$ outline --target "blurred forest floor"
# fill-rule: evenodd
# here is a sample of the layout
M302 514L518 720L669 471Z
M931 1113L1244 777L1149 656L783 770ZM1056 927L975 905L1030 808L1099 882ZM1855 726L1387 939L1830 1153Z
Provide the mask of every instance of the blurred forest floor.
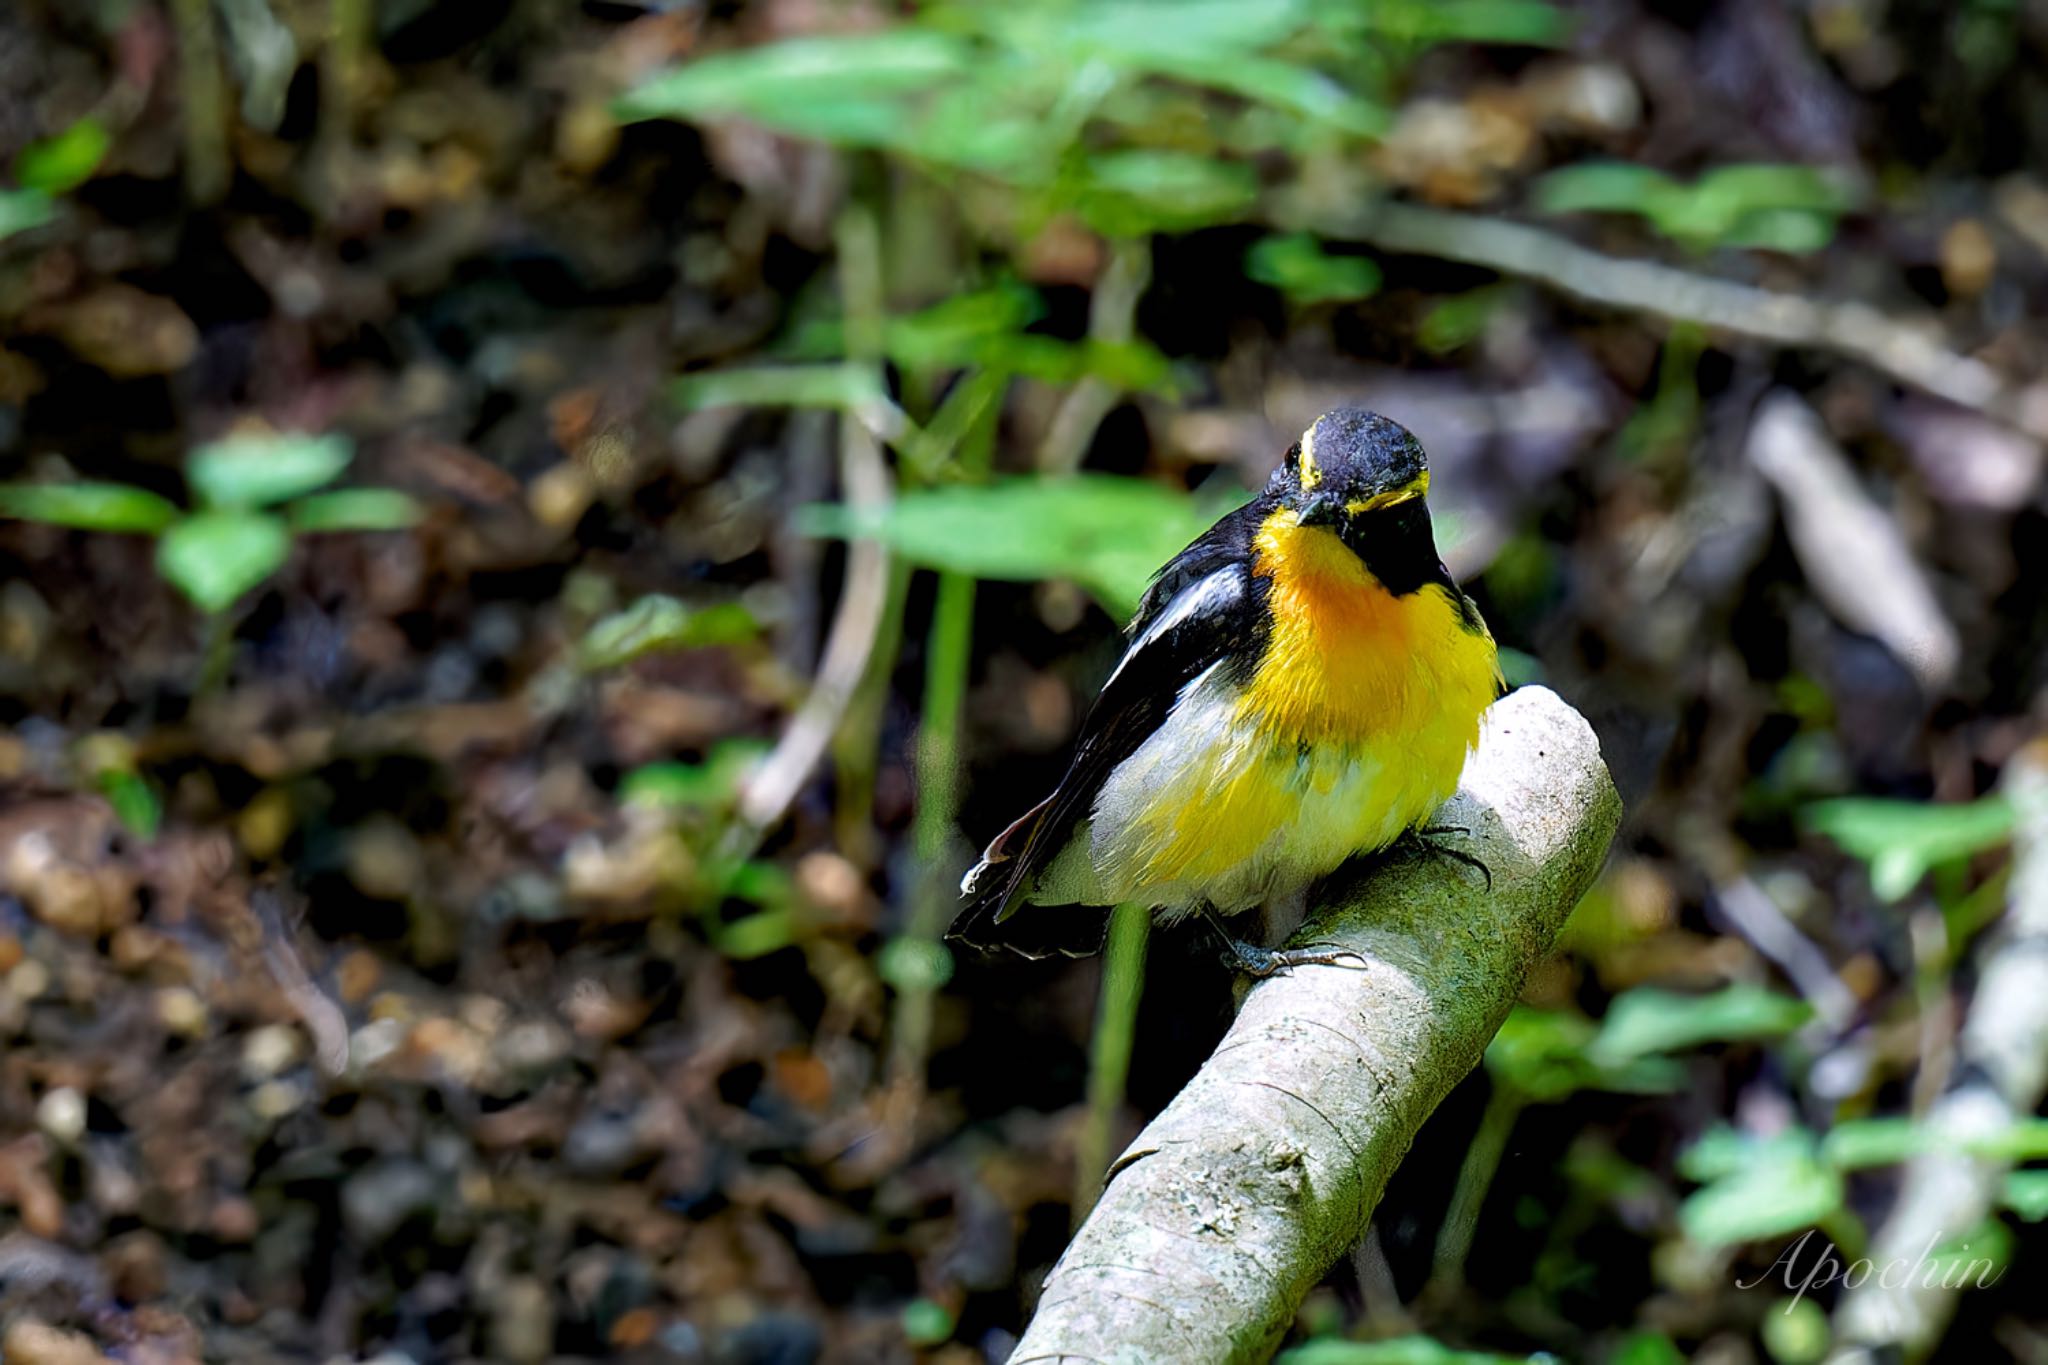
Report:
M1050 786L1143 576L1265 474L1308 419L1340 403L1388 413L1428 446L1446 557L1482 605L1517 681L1544 680L1593 718L1630 812L1618 854L1477 1075L1435 1117L1363 1244L1308 1300L1291 1351L1305 1365L1551 1358L1641 1364L1820 1360L1852 1313L1839 1284L1795 1294L1777 1259L1813 1226L1850 1257L1882 1242L1959 1086L1997 1092L1944 1244L1997 1265L1918 1338L1938 1359L2048 1361L2048 1316L2034 1295L2048 1207L2038 1033L2023 1008L1983 1010L2033 807L2012 792L2042 724L2048 527L2043 501L2048 230L2048 8L2028 0L1648 0L891 6L516 0L15 0L0 9L0 545L0 1347L10 1364L272 1360L971 1361L1004 1359L1090 1179L1089 1070L1101 966L951 958L935 939L971 850ZM1163 1105L1223 1031L1233 983L1197 934L1154 935L1116 1135Z

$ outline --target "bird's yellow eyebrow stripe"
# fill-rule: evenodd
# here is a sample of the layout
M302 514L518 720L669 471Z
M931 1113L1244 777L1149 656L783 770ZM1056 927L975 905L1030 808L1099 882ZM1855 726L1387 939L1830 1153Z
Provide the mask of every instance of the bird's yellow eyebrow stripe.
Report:
M1430 482L1429 472L1425 469L1416 479L1404 487L1375 494L1367 498L1348 501L1345 505L1345 513L1354 515L1400 504L1427 494Z
M1314 423L1301 436L1298 466L1298 477L1302 488L1311 490L1317 487L1322 479L1322 473L1314 455Z

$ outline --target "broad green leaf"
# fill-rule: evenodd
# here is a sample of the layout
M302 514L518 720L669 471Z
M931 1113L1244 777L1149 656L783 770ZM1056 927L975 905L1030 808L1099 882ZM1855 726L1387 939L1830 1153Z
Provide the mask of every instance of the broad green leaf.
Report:
M906 1338L913 1345L923 1347L935 1346L949 1340L954 1334L957 1324L955 1314L944 1305L930 1298L918 1297L903 1307L900 1320Z
M716 809L730 804L745 777L766 755L769 746L757 740L730 740L716 743L702 763L671 761L643 765L626 774L620 785L620 799L626 803L675 810Z
M1795 253L1816 250L1832 239L1836 218L1856 205L1855 189L1840 176L1819 168L1791 165L1739 165L1717 168L1687 186L1651 169L1627 163L1588 163L1560 168L1543 177L1534 190L1539 209L1554 213L1594 211L1635 213L1647 219L1661 234L1692 246L1753 246Z
M678 378L669 389L674 402L687 409L726 406L779 406L860 409L889 404L889 398L872 366L851 364L828 364L801 366L759 366L707 371Z
M1428 307L1417 328L1417 340L1424 350L1436 355L1443 355L1457 350L1478 339L1491 319L1508 297L1510 286L1488 286L1437 300Z
M1648 213L1661 196L1678 187L1668 176L1648 167L1622 162L1590 162L1561 167L1544 175L1533 188L1537 209L1547 213L1592 212L1627 212Z
M147 534L158 533L176 521L181 513L175 505L147 490L129 485L104 482L82 482L65 484L0 484L0 516L85 530Z
M146 780L132 769L109 769L99 774L97 784L124 828L139 838L146 840L153 839L161 825L162 815L161 801Z
M1636 1333L1626 1340L1609 1359L1608 1365L1686 1365L1686 1357L1666 1334L1646 1331Z
M586 672L617 668L647 655L730 643L755 637L760 630L751 613L738 603L726 603L704 608L693 608L672 597L657 594L640 598L630 606L595 623L578 646L577 666Z
M1596 1031L1591 1022L1575 1012L1516 1006L1489 1046L1484 1059L1490 1074L1534 1102L1554 1102L1580 1090L1597 1089L1634 1093L1652 1093L1677 1089L1683 1081L1683 1069L1667 1058L1645 1058L1607 1066L1587 1051Z
M206 613L218 613L233 605L244 593L263 582L283 564L290 547L290 531L277 516L245 510L220 510L200 513L178 522L158 542L157 563L160 573Z
M1366 137L1385 131L1386 111L1358 97L1315 67L1263 54L1262 50L1290 38L1313 16L1313 6L1295 2L1246 4L1239 0L1106 0L1072 7L1008 6L994 8L996 32L1031 55L1077 66L1090 60L1106 63L1115 71L1155 75L1224 91Z
M884 946L877 960L877 971L882 980L898 991L934 991L951 979L955 966L951 952L944 944L931 939L899 936Z
M1588 1050L1595 1059L1607 1064L1681 1050L1706 1043L1776 1038L1795 1030L1812 1016L1809 1004L1760 986L1736 983L1704 995L1681 994L1654 987L1638 987L1610 1002L1598 1036Z
M1819 1163L1809 1134L1796 1131L1771 1139L1748 1139L1726 1134L1716 1137L1711 1149L1702 1155L1705 1138L1681 1160L1681 1170L1696 1179L1704 1168L1712 1172L1704 1186L1686 1198L1680 1209L1680 1220L1690 1238L1707 1246L1723 1246L1785 1235L1813 1226L1840 1210L1845 1192L1839 1173Z
M1123 391L1170 393L1176 389L1172 361L1144 340L1113 342L1090 338L1076 343L1034 334L1019 333L987 338L975 347L975 362L992 371L1032 378L1051 385L1064 386L1085 377L1095 377Z
M796 941L800 924L790 908L775 908L760 911L721 926L715 938L716 947L722 955L735 960L752 960L789 946Z
M383 531L406 529L418 523L422 514L419 504L406 494L390 489L361 488L340 490L311 496L292 503L287 510L292 529L301 532Z
M1458 1350L1426 1336L1414 1335L1372 1342L1325 1338L1311 1341L1278 1355L1275 1365L1534 1365L1555 1364L1556 1357L1545 1355L1504 1355L1490 1352Z
M1574 20L1557 6L1538 0L1384 0L1373 5L1360 7L1360 19L1387 39L1417 44L1463 42L1541 46L1562 46L1570 37Z
M14 175L25 188L53 195L69 191L91 178L111 145L111 135L99 120L88 117L77 121L55 136L29 145L20 152L14 164Z
M1904 1117L1877 1117L1842 1121L1829 1130L1821 1141L1820 1158L1833 1168L1844 1171L1899 1163L1927 1148L1931 1135L1924 1125Z
M903 136L908 107L904 98L970 75L976 66L973 48L959 38L903 25L883 32L793 39L703 57L653 77L617 101L615 111L627 121L664 117L689 120L742 116L789 133L853 145L888 145Z
M1358 300L1369 296L1378 290L1382 277L1378 265L1367 257L1327 254L1313 233L1274 234L1258 240L1247 252L1246 271L1250 278L1281 290L1292 301L1300 305Z
M996 286L957 295L928 308L886 321L883 346L889 358L904 367L918 370L952 368L978 362L989 343L1013 338L1043 315L1046 307L1037 289L1007 281ZM806 360L837 359L845 354L844 328L839 319L809 322L798 330L790 349L795 358Z
M1826 1357L1831 1344L1832 1335L1826 1310L1814 1299L1803 1296L1779 1300L1764 1313L1759 1328L1759 1333L1772 1360L1778 1365L1816 1365Z
M1912 889L1929 870L2002 846L2011 836L2015 813L2009 801L1993 795L1970 803L1939 804L1869 798L1843 798L1813 804L1804 813L1808 827L1834 840L1847 852L1869 863L1873 888L1883 900L1896 901Z
M1774 209L1746 215L1719 237L1719 245L1775 251L1787 254L1805 254L1823 249L1834 239L1837 220L1831 215L1791 209Z
M2004 1128L1957 1138L1921 1122L1902 1117L1879 1117L1844 1121L1830 1130L1821 1142L1821 1158L1836 1169L1847 1170L1899 1163L1926 1151L1960 1149L1971 1154L2011 1162L2048 1158L2048 1120L2028 1119L2015 1122Z
M1986 1219L1969 1232L1945 1242L1927 1257L1928 1266L1938 1282L1977 1288L1989 1287L2003 1277L2013 1258L2016 1240L2012 1229L2002 1220L1994 1216Z
M876 536L914 564L1002 580L1072 579L1086 586L1114 613L1129 613L1154 572L1235 503L1201 499L1148 481L1101 475L1080 475L1061 479L1016 479L979 486L955 486L905 492L887 509L863 517L844 505L813 506L800 511L798 525L809 533L837 537Z
M2025 1221L2038 1223L2048 1218L2048 1170L2028 1170L2011 1171L2006 1175L2002 1190L2002 1203Z
M1127 150L1102 153L1087 159L1078 201L1079 212L1097 229L1111 236L1134 236L1153 231L1185 230L1237 221L1246 216L1256 202L1259 178L1251 166L1185 152L1154 150Z
M1308 19L1313 7L1302 0L1272 0L1259 4L1245 4L1240 0L1098 0L1082 5L992 5L979 12L993 31L1012 45L1040 54L1107 56L1127 67L1172 75L1177 64L1189 60L1223 61L1263 49L1292 36Z
M309 493L329 483L345 469L353 457L352 442L340 434L258 433L237 435L194 449L188 459L186 477L200 504L215 507L264 507Z
M32 189L12 190L0 189L0 239L44 225L55 217L55 203L48 194Z

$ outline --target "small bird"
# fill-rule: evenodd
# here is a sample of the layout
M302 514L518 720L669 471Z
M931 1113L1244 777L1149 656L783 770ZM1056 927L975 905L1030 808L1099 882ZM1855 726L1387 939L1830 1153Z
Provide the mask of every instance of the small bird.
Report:
M1491 632L1438 557L1426 498L1431 480L1424 448L1403 426L1370 411L1344 408L1323 414L1303 433L1257 498L1220 520L1157 573L1128 629L1132 639L1087 716L1070 766L1055 790L996 837L962 883L963 904L947 936L977 946L1002 946L1032 957L1099 951L1108 907L1130 901L1154 907L1166 922L1199 913L1225 941L1238 968L1256 976L1345 956L1311 949L1273 951L1236 940L1220 921L1308 885L1357 855L1380 850L1422 825L1455 789L1486 709L1505 689Z

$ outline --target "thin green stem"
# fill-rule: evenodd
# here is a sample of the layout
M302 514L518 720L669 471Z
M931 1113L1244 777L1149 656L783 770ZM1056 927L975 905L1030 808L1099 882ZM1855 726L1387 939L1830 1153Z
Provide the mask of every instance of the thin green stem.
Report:
M1086 1113L1076 1147L1072 1222L1077 1228L1093 1207L1107 1171L1117 1115L1125 1098L1151 922L1150 907L1125 903L1112 910L1098 1007L1091 1047Z
M918 873L898 953L937 965L933 972L900 980L892 1017L889 1076L895 1081L921 1085L929 1050L935 992L950 974L950 961L939 939L953 905L950 851L957 841L961 720L970 672L976 581L967 574L939 572L927 644L923 702L916 758L918 801L911 839ZM992 464L996 406L992 400L975 404L967 421L949 438L958 445L958 464L968 478L984 477ZM963 378L960 387L986 388L987 375ZM936 455L941 462L951 454L950 448Z
M184 148L184 176L188 195L195 203L213 203L226 192L231 172L227 136L228 106L211 0L171 0L178 49Z
M227 680L232 664L236 612L232 609L207 613L205 617L200 668L195 695L208 698L219 692Z
M1467 1148L1452 1198L1437 1237L1430 1281L1424 1293L1431 1302L1445 1302L1463 1285L1465 1264L1472 1246L1479 1216L1516 1123L1527 1099L1514 1087L1496 1082L1474 1137Z

